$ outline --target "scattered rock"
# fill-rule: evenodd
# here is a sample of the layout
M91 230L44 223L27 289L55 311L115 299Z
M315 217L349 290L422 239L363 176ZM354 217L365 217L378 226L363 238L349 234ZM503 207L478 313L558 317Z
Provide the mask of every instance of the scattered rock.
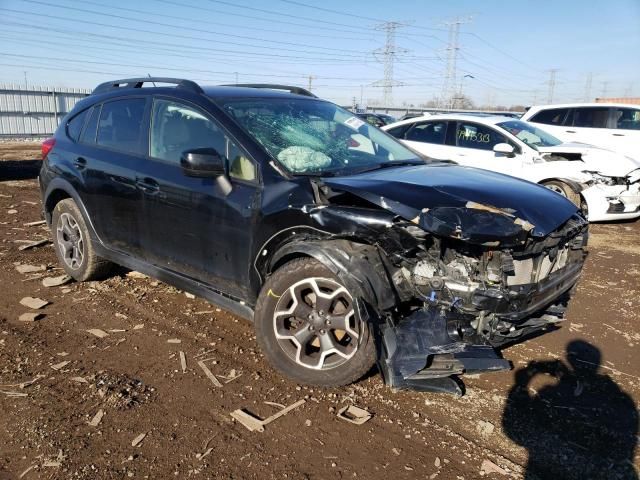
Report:
M492 423L487 421L479 420L476 428L479 433L484 436L486 436L490 435L494 432L495 428L495 427Z
M143 328L144 328L144 324L136 324L133 328L133 330L139 330Z
M46 315L45 314L41 312L26 312L28 313L24 313L19 316L19 321L24 322L33 322L42 318Z
M75 376L77 377L74 377L70 378L70 380L78 383L83 383L85 384L89 382L83 377Z
M29 308L36 309L40 309L49 304L50 302L49 301L38 298L30 297L25 297L20 300L20 304Z
M188 292L184 292L186 297L190 299L195 299L195 295L192 294Z
M401 452L401 450L395 447L394 448L393 446L392 451L395 455L399 456Z
M438 468L440 468L441 464L441 461L439 457L436 457L434 462L434 466Z
M60 286L65 284L72 280L73 279L67 274L55 277L50 277L44 278L42 282L43 286L48 287Z
M18 212L18 210L14 209L9 209L8 211L7 209L7 214L17 214Z

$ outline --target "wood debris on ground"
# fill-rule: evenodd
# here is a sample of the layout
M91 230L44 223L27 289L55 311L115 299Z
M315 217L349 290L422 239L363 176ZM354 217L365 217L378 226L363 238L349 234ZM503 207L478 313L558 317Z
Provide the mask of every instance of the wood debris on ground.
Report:
M182 351L179 352L181 368L183 373L185 373L187 369L186 357L184 352Z
M199 360L197 363L204 372L205 374L211 381L216 387L221 388L223 387L223 385L210 370L202 360Z
M24 274L39 272L45 271L47 266L43 265L20 264L15 266L15 268L19 273Z
M49 239L44 239L40 240L32 241L27 241L30 243L26 243L22 245L17 249L21 251L22 251L30 249L41 246L47 244L51 242Z
M484 472L484 474L493 473L504 475L508 475L508 472L493 462L487 459L484 459L481 465L481 472Z
M88 423L90 426L94 427L98 426L102 419L104 415L104 411L103 409L99 409L97 413L94 416Z
M63 368L71 362L67 360L68 361L63 361L54 365L51 366L51 368L57 371Z
M147 433L142 433L135 437L134 439L131 443L131 446L134 447L138 446L144 439L146 437Z
M65 284L71 281L73 278L68 275L64 274L59 276L53 277L47 277L42 280L42 285L46 287L51 287L60 286Z
M88 379L87 381L84 377L77 376L75 377L71 377L70 380L79 383L88 383Z
M337 417L345 421L358 425L364 424L372 418L372 414L366 410L359 407L353 405L349 405L342 408L337 412Z
M25 297L20 300L20 304L29 308L36 309L40 309L49 304L51 302L39 298L31 297Z
M103 330L96 328L91 329L85 330L89 333L99 338L103 338L108 336L109 334Z
M169 339L168 338L167 343L174 344L180 344L182 340L174 338L173 339Z
M27 312L22 314L21 314L18 319L19 321L24 322L34 322L46 316L43 312Z
M35 221L24 223L23 222L23 226L27 227L45 225L47 221L43 220L38 220L40 221Z
M273 415L264 419L261 419L242 409L238 409L230 413L232 418L233 418L251 431L256 431L263 432L265 426L271 423L277 419L285 415L294 409L302 405L307 401L302 399L282 409Z

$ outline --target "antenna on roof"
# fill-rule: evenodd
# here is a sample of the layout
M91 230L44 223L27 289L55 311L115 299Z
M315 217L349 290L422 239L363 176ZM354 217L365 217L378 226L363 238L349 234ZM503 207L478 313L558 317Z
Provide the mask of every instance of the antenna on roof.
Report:
M155 88L156 86L155 81L154 83L152 80L152 82L154 86ZM148 72L148 77L151 78L152 78L150 74Z

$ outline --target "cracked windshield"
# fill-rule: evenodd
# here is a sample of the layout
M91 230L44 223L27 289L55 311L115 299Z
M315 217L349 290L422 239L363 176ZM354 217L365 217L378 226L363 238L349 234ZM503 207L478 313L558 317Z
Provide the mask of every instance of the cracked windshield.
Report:
M416 154L376 128L336 105L323 101L291 99L266 99L227 102L224 108L267 152L291 173L305 175L341 175L400 165L425 163Z

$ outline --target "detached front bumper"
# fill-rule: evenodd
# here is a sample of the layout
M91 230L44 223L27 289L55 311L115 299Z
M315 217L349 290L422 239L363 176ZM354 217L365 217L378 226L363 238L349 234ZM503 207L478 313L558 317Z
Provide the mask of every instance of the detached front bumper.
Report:
M589 221L594 222L631 219L640 217L640 182L636 182L629 185L618 185L614 186L598 185L594 185L583 190L581 193L587 204Z

